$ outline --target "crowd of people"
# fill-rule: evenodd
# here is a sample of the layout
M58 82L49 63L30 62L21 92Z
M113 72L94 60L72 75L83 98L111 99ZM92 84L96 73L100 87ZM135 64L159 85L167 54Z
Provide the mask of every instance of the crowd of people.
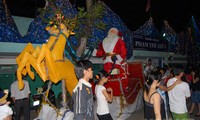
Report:
M199 73L198 69L191 67L175 67L177 66L170 67L166 65L165 64L163 68L153 66L150 59L149 61L148 59L148 63L145 67L144 70L145 76L144 91L144 115L145 119L157 119L159 120L164 119L168 120L169 118L168 113L170 113L173 120L189 120L190 115L194 114L196 116L200 116L200 93L199 95L200 88ZM194 113L195 106L198 106L198 112ZM187 104L189 104L189 111L187 105Z

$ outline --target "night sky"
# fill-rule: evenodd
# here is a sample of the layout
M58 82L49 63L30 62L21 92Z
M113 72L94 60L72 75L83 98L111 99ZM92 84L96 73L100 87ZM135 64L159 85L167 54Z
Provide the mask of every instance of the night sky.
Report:
M186 29L189 23L189 21L192 15L194 16L198 23L199 23L200 19L200 8L197 0L150 0L151 2L151 7L150 11L146 12L145 10L146 8L147 0L102 0L117 14L118 14L130 30L134 31L136 30L146 22L150 17L151 16L157 29L159 30L161 29L163 24L163 20L167 20L169 24L177 33L182 31ZM9 9L12 15L22 16L26 17L30 17L32 18L36 17L38 13L37 10L39 7L43 7L45 5L45 1L43 0L6 0ZM85 0L76 0L75 3L74 2L74 0L70 0L70 1L77 6L84 6L84 4L83 4Z
M200 8L198 3L197 5L197 0L150 0L151 2L151 8L149 12L145 12L147 1L148 0L123 0L127 2L119 2L122 0L117 0L113 2L115 0L105 0L108 6L110 6L112 10L116 12L122 19L127 25L128 28L132 30L136 30L148 20L151 15L152 19L153 17L154 23L157 29L161 29L161 28L163 24L163 20L167 20L171 27L177 32L179 32L187 28L190 19L192 15L196 18L197 21L200 20Z

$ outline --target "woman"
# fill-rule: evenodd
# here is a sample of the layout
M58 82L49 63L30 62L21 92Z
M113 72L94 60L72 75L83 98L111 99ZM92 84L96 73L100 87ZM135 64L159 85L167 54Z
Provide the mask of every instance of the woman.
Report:
M164 101L163 100L160 95L157 91L157 88L160 84L161 76L162 75L157 72L152 72L149 74L148 75L144 85L144 115L145 119L149 119L147 120L154 119L159 120L164 119L166 118L165 111Z
M190 109L189 114L193 114L196 103L198 106L198 113L195 114L195 116L200 116L200 75L198 71L196 70L197 71L192 71L192 81L191 85L192 83L191 88L191 100L192 104Z
M104 86L105 82L106 84L108 80L108 73L104 70L100 70L102 71L99 71L97 75L95 77L98 81L98 82L95 88L95 92L97 100L97 116L99 120L113 120L109 112L108 103L109 101L111 104L113 97L113 92L112 88L107 88L107 90Z

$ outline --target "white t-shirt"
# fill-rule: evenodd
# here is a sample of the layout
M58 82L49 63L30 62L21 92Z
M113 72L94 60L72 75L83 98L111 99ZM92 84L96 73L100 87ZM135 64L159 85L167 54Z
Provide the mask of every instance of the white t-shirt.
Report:
M171 113L172 112L179 114L182 114L187 112L186 99L186 97L190 97L190 91L188 83L184 82L181 83L175 86L172 90L168 91L169 101ZM169 79L167 83L167 87L171 86L171 85L178 79L174 77L174 78Z
M11 108L6 104L5 104L1 106L0 107L0 120L2 120L6 117L13 114L13 112Z
M105 89L106 89L104 86L100 85L96 85L95 90L95 92L97 100L97 114L100 115L108 114L109 112L108 103L103 93L101 92Z

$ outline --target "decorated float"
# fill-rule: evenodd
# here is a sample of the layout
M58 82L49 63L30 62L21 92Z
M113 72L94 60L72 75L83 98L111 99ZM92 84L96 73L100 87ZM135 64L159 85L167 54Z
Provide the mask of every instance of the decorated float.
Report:
M136 31L132 32L127 28L119 17L107 6L102 2L94 3L94 8L87 11L83 9L78 10L67 0L56 0L56 3L51 2L43 9L40 10L41 14L32 21L30 25L27 33L25 36L21 37L14 23L8 13L2 15L3 21L0 25L1 34L0 35L0 42L17 42L19 46L23 43L24 47L20 50L20 54L16 58L18 66L17 68L18 80L21 81L21 76L28 74L28 76L32 79L36 78L38 73L39 78L44 82L49 82L49 88L53 82L53 84L59 83L59 81L62 81L62 98L63 102L62 109L59 109L47 101L43 101L44 104L38 117L39 118L47 119L44 117L49 117L53 119L73 119L73 113L67 105L66 92L70 94L77 82L77 80L73 72L73 63L81 59L90 59L94 64L94 71L97 71L102 68L103 64L102 58L91 57L92 50L98 47L101 42L106 36L110 28L114 27L123 33L123 39L126 45L127 50L126 63L124 66L124 77L119 76L120 72L112 72L108 83L105 87L112 87L114 94L114 99L112 104L109 104L110 112L114 120L123 120L127 118L135 111L141 108L143 104L142 97L142 87L144 79L143 72L143 65L146 61L147 58L153 58L153 60L158 66L161 62L157 59L158 55L150 55L143 51L158 51L171 52L176 44L177 49L177 53L185 54L189 51L183 50L181 37L188 41L182 34L179 36L170 28L169 24L165 21L165 28L162 34L166 33L166 37L167 41L160 41L158 38L159 34L153 24L153 19L151 18L142 26ZM160 59L167 63L169 55ZM9 10L6 7L2 7L1 13L6 10ZM47 116L47 109L52 113L51 116ZM20 82L19 90L23 87L23 83ZM151 44L156 44L156 47L149 47ZM75 22L70 22L74 18L76 24L71 24ZM194 41L190 44L198 43L198 41ZM5 18L10 18L9 24L7 20ZM12 30L5 26L11 26ZM44 97L48 97L48 91ZM10 33L5 38L5 34ZM161 55L161 52L155 53ZM193 28L197 28L192 24ZM76 35L72 35L74 31ZM172 46L169 48L169 44ZM39 82L36 79L35 82Z
M104 38L111 27L116 27L123 33L128 33L123 36L128 50L127 53L127 58L131 56L132 52L132 47L130 43L131 35L131 31L126 27L118 16L108 7L102 2L94 3L94 8L87 12L80 8L79 13L73 5L67 0L58 0L55 2L49 0L44 9L41 9L41 14L32 21L26 35L17 39L19 44L24 44L25 46L16 57L17 69L17 75L19 82L19 89L23 88L22 76L28 75L33 80L38 77L44 82L49 84L48 87L51 87L52 84L56 84L62 81L62 103L62 107L60 110L48 100L48 88L43 97L42 107L37 118L40 119L45 119L49 118L54 119L72 119L73 114L67 105L66 95L68 91L69 95L77 82L73 72L73 64L80 59L89 59L95 63L95 57L91 57L91 53L94 48L97 48L102 39ZM126 64L126 74L127 78L118 78L110 80L109 86L113 88L115 97L113 103L110 105L111 113L114 119L124 119L131 115L125 113L132 113L142 106L141 97L142 79L138 78L143 76L141 71L137 71L139 76L134 76L132 68L133 66L137 66L138 70L142 69L141 63L131 63L129 67ZM124 79L130 85L121 87L121 81L123 85ZM47 109L52 114L48 117L46 113ZM112 26L113 22L117 22L116 26ZM6 39L2 39L2 42L6 42ZM104 63L100 62L97 64L101 65ZM15 38L9 41L14 42ZM73 18L73 23L69 20ZM74 31L76 35L71 35ZM91 14L95 12L97 14Z

